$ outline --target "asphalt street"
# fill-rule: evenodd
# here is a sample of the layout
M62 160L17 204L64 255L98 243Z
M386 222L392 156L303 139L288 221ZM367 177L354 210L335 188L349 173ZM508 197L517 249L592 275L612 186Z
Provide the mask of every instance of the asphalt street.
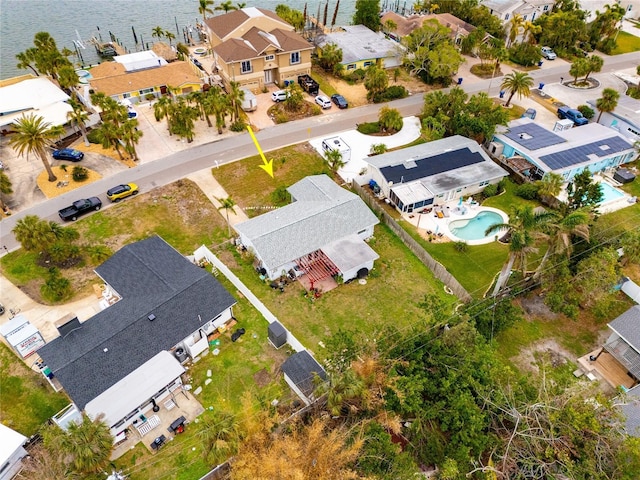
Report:
M0 222L0 255L20 247L11 232L17 221L30 213L49 220L59 220L57 212L79 198L98 196L103 200L104 208L108 208L110 203L106 198L105 191L118 183L136 182L143 192L175 181L197 171L236 161L257 154L256 149L249 135L237 135L179 152L116 174L13 214ZM314 137L328 135L351 129L358 123L377 120L380 104L374 104L356 108L344 110L330 116L319 116L262 129L256 136L264 152L268 152L290 145L304 142ZM540 83L557 83L561 76L569 80L569 65L565 64L529 72L535 81L534 88ZM601 72L594 77L637 65L640 61L640 52L605 58L605 63ZM390 107L398 109L403 116L420 115L423 103L423 95L415 95L389 103ZM469 94L485 91L491 96L498 96L501 76L490 80L484 80L461 86Z

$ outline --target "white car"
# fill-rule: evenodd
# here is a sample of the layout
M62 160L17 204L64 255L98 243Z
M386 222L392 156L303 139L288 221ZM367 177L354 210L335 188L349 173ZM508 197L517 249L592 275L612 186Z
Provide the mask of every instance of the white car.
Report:
M323 95L319 95L315 97L315 102L324 109L328 109L332 107L332 104L329 98Z
M290 92L283 90L279 90L274 92L273 92L271 97L273 102L280 102L285 100L290 96Z
M553 60L557 58L557 56L555 52L549 47L546 46L541 48L541 52L542 56L548 60Z

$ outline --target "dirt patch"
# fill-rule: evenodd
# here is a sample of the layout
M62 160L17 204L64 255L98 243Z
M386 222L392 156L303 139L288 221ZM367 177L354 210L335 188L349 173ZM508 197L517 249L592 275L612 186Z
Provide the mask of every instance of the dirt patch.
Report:
M539 373L539 365L541 360L555 368L565 365L569 361L573 361L574 357L570 352L561 346L553 339L545 339L534 343L522 349L519 355L511 359L512 361L524 371Z
M268 115L277 123L283 123L297 120L321 114L319 107L307 101L303 101L299 108L294 111L288 110L286 107L286 102L281 102L277 103L268 109Z
M256 384L260 387L264 387L270 384L271 380L271 376L270 375L264 367L263 369L259 371L253 375L253 378Z
M544 302L544 298L540 295L531 295L526 297L520 297L519 302L521 307L527 315L528 318L533 318L554 320L560 318L560 315L551 311L549 307Z
M87 169L88 176L86 180L79 182L73 180L72 175L73 169L75 165L67 165L66 170L59 166L53 166L51 167L58 181L49 182L46 170L44 170L37 176L37 185L47 198L53 198L65 193L72 191L78 188L101 179L101 175L93 170Z

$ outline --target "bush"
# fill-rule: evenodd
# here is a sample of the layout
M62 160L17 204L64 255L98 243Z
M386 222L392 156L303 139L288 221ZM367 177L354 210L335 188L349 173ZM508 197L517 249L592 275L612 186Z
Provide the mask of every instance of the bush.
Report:
M385 144L381 143L379 144L375 144L371 145L370 151L370 155L375 156L375 155L379 155L385 153L388 149L388 148Z
M101 144L101 143L98 130L90 130L87 134L87 138L90 143L95 144Z
M75 166L73 169L72 173L72 177L74 181L78 182L82 182L88 179L89 174L88 170L84 167L80 166Z
M357 124L357 130L361 133L366 135L370 135L380 133L380 126L378 122L366 122L368 123Z
M509 56L511 61L523 66L533 66L541 60L541 54L538 47L527 43L520 43L509 48Z
M372 99L374 103L382 103L390 101L397 99L404 98L408 96L408 91L404 86L398 85L394 85L387 88L384 92L374 95Z
M230 125L230 130L233 132L241 132L245 130L246 128L246 123L242 120L237 120Z
M487 186L486 186L482 193L483 197L486 198L492 197L497 195L498 193L498 185L496 184L491 184Z
M274 192L272 192L271 197L273 203L278 206L283 206L289 203L290 199L290 195L285 186L278 186Z
M53 267L49 269L47 280L41 287L41 293L43 297L49 301L58 302L70 298L73 292L71 286L71 282L66 278L62 276L57 268Z
M359 82L363 80L366 74L366 70L362 69L357 69L345 75L344 76L345 80L349 81L347 82L355 83Z
M529 200L533 200L537 199L538 195L538 186L533 183L526 183L516 187L514 193L518 196L524 199Z
M468 244L462 241L458 241L454 243L454 249L459 253L464 253L468 252Z
M585 118L590 119L594 118L595 112L590 106L586 105L579 105L577 108L582 114Z

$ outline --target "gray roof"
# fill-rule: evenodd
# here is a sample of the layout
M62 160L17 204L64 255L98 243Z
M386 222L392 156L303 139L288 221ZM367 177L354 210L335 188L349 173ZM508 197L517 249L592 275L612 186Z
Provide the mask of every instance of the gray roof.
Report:
M81 327L64 337L58 337L39 349L39 354L80 409L93 399L163 350L168 350L209 321L237 302L211 274L193 264L159 237L154 236L124 247L96 269L97 273L121 295L121 300L84 322ZM156 315L154 322L147 319L150 314Z
M342 64L345 65L364 60L375 59L381 59L398 56L402 48L399 43L386 39L383 34L374 32L364 25L341 26L342 31L320 35L316 42L320 48L329 43L334 44L342 50L343 56Z
M343 238L323 247L322 250L325 254L336 266L342 272L346 272L357 267L362 267L369 262L377 260L379 256L373 249L355 233Z
M305 350L289 356L282 365L281 369L302 392L307 397L311 396L316 386L314 382L315 373L324 380L328 379L326 373L319 363Z
M640 128L640 100L634 98L627 95L622 95L619 99L615 110L610 114L621 119L636 127ZM597 110L596 103L596 99L592 100L588 100L585 102Z
M633 145L624 136L614 130L597 123L593 123L563 131L553 132L537 124L529 118L522 118L510 122L504 132L495 134L495 138L508 145L512 146L521 154L528 158L544 171L561 171L591 164L598 162L607 157L612 157L624 152L633 152Z
M273 269L320 249L330 243L379 223L378 219L358 196L340 187L325 174L307 177L288 188L295 201L291 204L233 226L239 233L250 240L256 253L267 267Z
M624 394L622 398L623 402L619 407L623 415L625 424L625 430L628 435L640 437L640 385L636 385Z
M609 323L609 327L621 337L635 350L640 353L640 305L635 305L625 312Z

